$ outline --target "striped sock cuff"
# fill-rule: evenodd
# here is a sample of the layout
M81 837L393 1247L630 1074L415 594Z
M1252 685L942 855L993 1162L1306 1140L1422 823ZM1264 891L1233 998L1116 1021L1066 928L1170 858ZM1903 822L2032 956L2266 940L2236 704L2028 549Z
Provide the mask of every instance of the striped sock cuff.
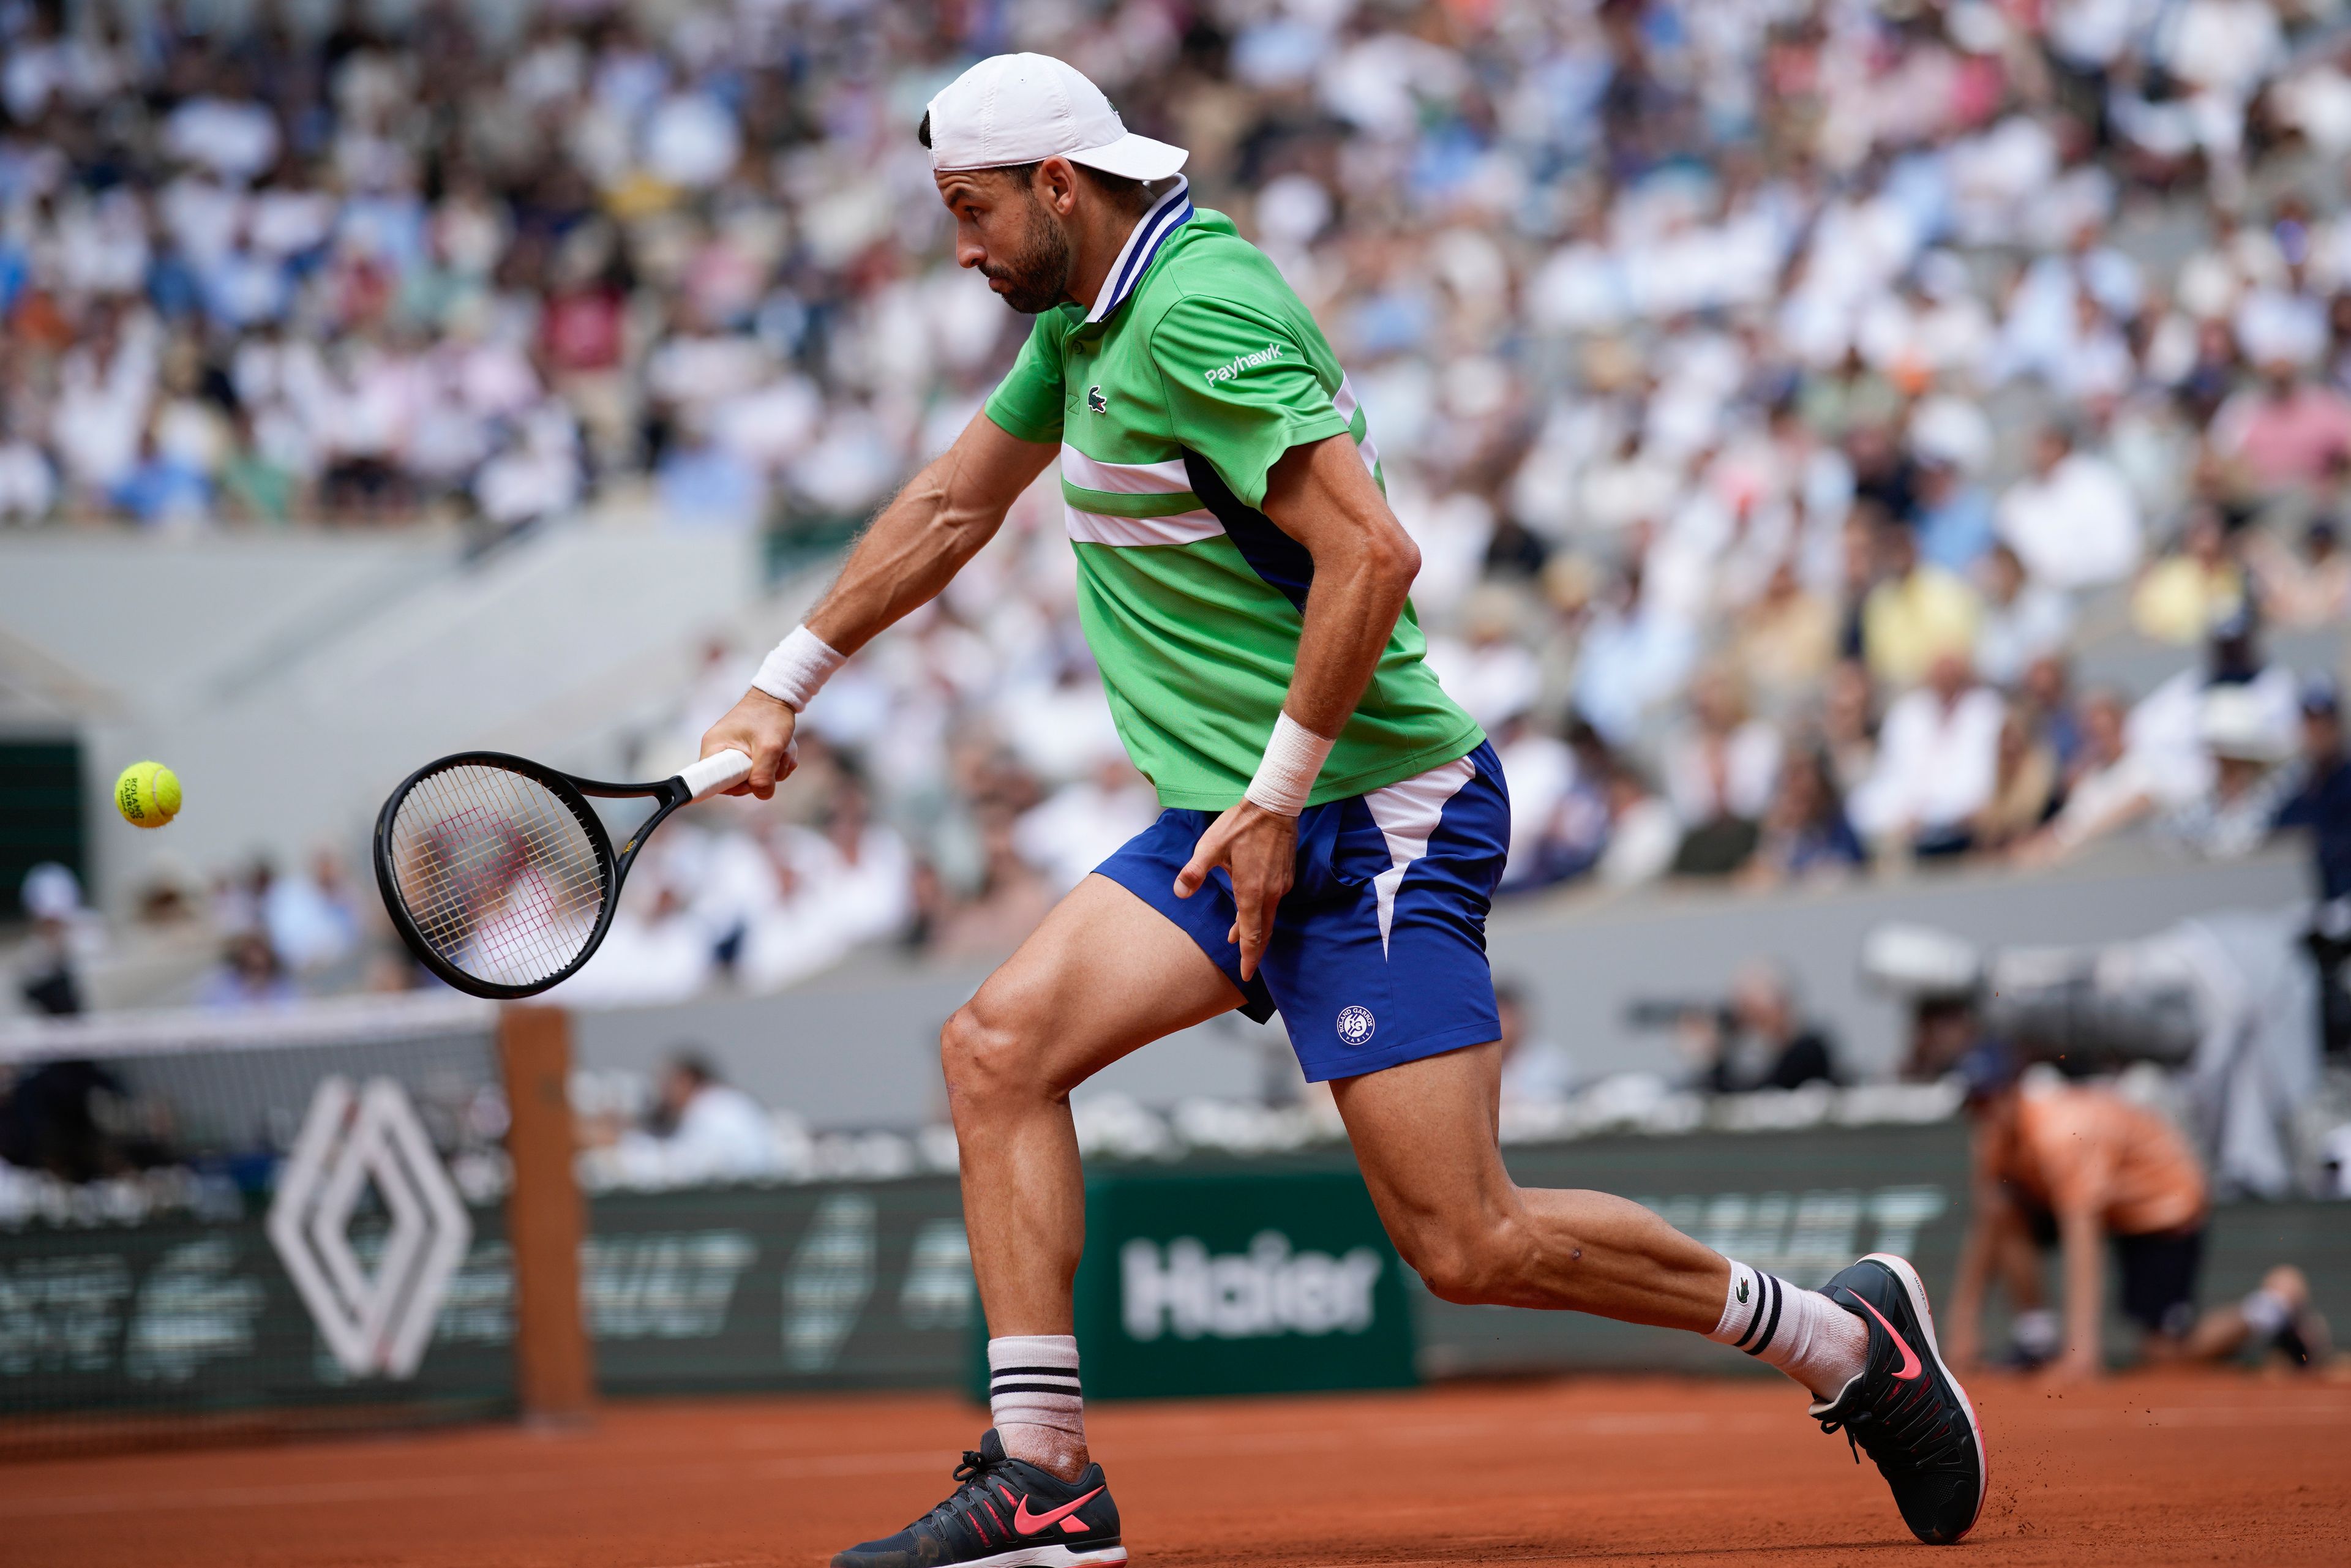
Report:
M1729 1260L1731 1273L1721 1318L1708 1338L1740 1349L1751 1355L1761 1355L1778 1336L1789 1293L1794 1289L1781 1280L1736 1260Z
M1076 1340L1069 1334L993 1337L988 1343L991 1416L998 1428L1010 1425L1050 1427L1083 1439L1082 1401Z

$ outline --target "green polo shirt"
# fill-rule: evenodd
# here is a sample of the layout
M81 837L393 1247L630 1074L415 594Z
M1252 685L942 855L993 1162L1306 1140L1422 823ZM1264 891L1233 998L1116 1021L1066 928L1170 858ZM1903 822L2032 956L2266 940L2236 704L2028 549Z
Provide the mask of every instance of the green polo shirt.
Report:
M1079 612L1125 748L1166 806L1217 811L1238 801L1254 774L1292 678L1312 563L1306 551L1260 512L1269 468L1290 447L1347 434L1378 481L1377 457L1359 403L1311 314L1271 262L1217 212L1192 209L1180 188L1140 221L1092 312L1070 304L1040 315L1016 363L985 405L990 421L1019 440L1060 444L1064 513L1079 566ZM1467 754L1484 738L1477 724L1444 693L1424 662L1425 640L1408 601L1364 695L1326 761L1309 804L1365 793Z

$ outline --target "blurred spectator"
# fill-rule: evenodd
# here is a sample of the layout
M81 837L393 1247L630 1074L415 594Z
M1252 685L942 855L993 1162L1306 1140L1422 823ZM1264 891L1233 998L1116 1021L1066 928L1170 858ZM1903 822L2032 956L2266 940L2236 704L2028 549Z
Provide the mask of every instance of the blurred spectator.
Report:
M334 964L356 952L360 939L359 919L340 856L329 847L314 852L308 874L270 880L259 914L271 947L296 971L308 971Z
M1788 752L1782 763L1777 786L1761 823L1753 855L1744 873L1750 885L1771 885L1785 882L1836 875L1864 866L1868 855L1844 812L1828 753L1817 746L1801 746Z
M1565 1101L1577 1086L1573 1059L1562 1045L1531 1032L1528 1003L1522 988L1505 979L1495 986L1500 1051L1500 1092L1504 1104L1550 1104Z
M2035 737L2049 747L2060 770L2058 793L2062 796L2072 778L2082 747L2082 719L2073 697L2071 669L2064 654L2053 653L2035 658L2027 665L2019 686L2019 702L2032 719Z
M204 981L195 998L199 1006L210 1009L231 1009L280 1006L297 1000L299 994L264 931L247 929L232 935L225 944L221 962Z
M1784 560L1774 568L1759 597L1741 612L1729 659L1750 684L1761 710L1776 717L1784 717L1817 689L1836 656L1836 619L1834 608L1823 597L1804 588L1793 561Z
M2137 507L2119 473L2108 460L2077 449L2066 430L2054 425L2044 428L2037 438L2032 472L2003 495L1998 509L1998 530L2036 580L2063 591L2089 588L2122 580L2137 567L2142 544Z
M2028 713L2011 706L2001 721L1992 789L1984 805L1974 814L1970 839L1977 849L1996 852L2027 838L2043 825L2055 804L2059 778L2057 758L2052 747L2036 734Z
M1013 821L998 811L983 826L983 875L976 897L946 916L934 938L932 950L945 959L961 961L1008 955L1044 919L1057 894L1019 853Z
M2292 750L2300 725L2300 683L2292 670L2269 660L2257 618L2248 607L2211 627L2202 668L2184 670L2159 685L2132 709L2128 722L2128 744L2154 804L2169 810L2205 794L2211 785L2212 765L2203 741L2203 723L2214 690L2240 687L2246 695L2239 706L2265 729L2277 754Z
M2261 595L2261 610L2265 619L2286 628L2304 630L2340 625L2351 620L2351 554L2342 549L2337 524L2324 518L2312 521L2304 531L2298 551L2289 552L2265 532L2256 534L2247 546Z
M1604 885L1621 888L1641 884L1663 875L1672 864L1683 835L1672 806L1653 793L1636 767L1617 758L1608 770L1606 784L1607 829L1605 846L1595 865L1595 873Z
M783 1164L783 1151L773 1119L749 1094L723 1082L707 1058L693 1051L678 1051L664 1063L659 1082L658 1100L645 1127L623 1130L611 1147L621 1185L653 1187L703 1185L754 1179L777 1174Z
M2319 897L2329 902L2351 900L2351 758L2346 758L2339 700L2332 683L2316 683L2306 690L2303 699L2302 757L2295 792L2280 805L2274 821L2277 828L2310 830Z
M1823 707L1823 741L1838 791L1848 796L1876 771L1877 758L1878 725L1875 694L1864 665L1848 660L1831 668Z
M1130 839L1148 828L1159 814L1156 795L1123 756L1103 759L1091 778L1068 784L1018 819L1013 829L1016 846L1023 858L1047 875L1056 894L1069 890Z
M1620 571L1584 636L1575 676L1575 700L1578 712L1613 744L1623 745L1635 738L1652 714L1666 705L1685 682L1698 653L1696 633L1687 622L1646 593L1644 570L1636 560Z
M162 1162L162 1152L152 1137L132 1129L128 1089L112 1071L97 1061L68 1059L41 1062L0 1083L0 1166L42 1172L71 1184L90 1182Z
M2065 787L2063 809L2043 831L2018 848L2029 862L2044 862L2068 852L2147 814L2155 806L2156 791L2142 758L2132 754L2126 740L2128 711L2119 694L2104 689L2085 695L2081 707L2081 744Z
M2031 580L2015 551L2004 543L1991 547L1981 559L1980 577L1984 588L1982 617L1974 645L1974 662L1985 679L2004 688L2018 685L2032 661L2064 650L2074 628L2074 612L2066 595L2057 589Z
M105 949L105 934L96 915L83 905L80 883L69 868L54 862L41 862L27 869L20 887L20 904L34 924L31 938L16 957L16 977L19 996L37 1012L50 1016L69 1016L82 1012L85 1003L79 975L84 966Z
M1834 1082L1833 1054L1826 1036L1802 1019L1791 978L1775 966L1760 960L1743 966L1732 981L1729 1005L1719 1012L1694 1009L1686 1013L1682 1031L1682 1047L1694 1062L1690 1086L1708 1094L1740 1093L1766 1089L1790 1091L1812 1082Z
M1748 715L1739 671L1718 663L1698 674L1690 698L1691 722L1667 743L1664 765L1667 797L1685 831L1677 863L1684 871L1725 873L1744 861L1754 841L1756 822L1763 816L1780 769L1782 741L1777 729Z
M1926 684L1897 700L1886 715L1876 764L1868 779L1855 790L1848 804L1856 828L1872 842L1893 843L1922 856L1958 853L1969 845L1972 821L1992 797L2005 706L1997 693L1976 684L1965 657L1947 653L1933 663Z
M2247 605L2247 579L2234 554L2231 539L2216 509L2201 505L2191 513L2178 549L2147 569L2132 595L2132 622L2147 637L2189 646L2202 642L2213 626L2241 612Z
M1490 729L1531 707L1538 695L1540 674L1534 656L1517 634L1518 599L1510 591L1490 585L1471 595L1462 608L1463 638L1431 637L1428 646L1427 661L1446 689L1479 724Z
M1983 612L1975 592L1957 574L1921 560L1917 535L1908 525L1886 521L1876 525L1873 541L1878 579L1867 593L1863 611L1863 647L1870 674L1890 686L1899 689L1916 686L1939 660L1971 657Z
M2322 1036L2326 1052L2336 1057L2351 1050L2351 992L2344 983L2351 959L2351 758L2346 758L2338 693L2331 682L2314 683L2304 694L2302 752L2296 770L2290 777L2294 790L2278 809L2273 824L2280 830L2306 830L2312 841L2314 877L2320 901L2305 939L2319 970Z
M2168 837L2206 859L2239 859L2259 849L2269 835L2291 779L2278 768L2291 753L2260 708L2259 699L2244 686L2221 685L2208 689L2199 725L2200 738L2214 765L2210 790L2174 810L2160 823Z
M2213 449L2241 489L2255 496L2315 484L2351 456L2351 402L2339 391L2304 377L2290 360L2264 364L2259 383L2234 395L2220 408L2210 431Z
M1955 460L1927 461L1920 468L1919 508L1917 525L1921 557L1929 563L1962 577L1970 572L1995 542L1994 507L1990 492L1969 477Z

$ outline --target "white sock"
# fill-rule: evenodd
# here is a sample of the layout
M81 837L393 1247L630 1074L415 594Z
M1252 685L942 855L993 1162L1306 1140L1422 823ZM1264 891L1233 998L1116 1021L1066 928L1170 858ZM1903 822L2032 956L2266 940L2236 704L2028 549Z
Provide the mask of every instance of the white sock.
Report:
M1729 1260L1731 1275L1721 1319L1708 1338L1739 1348L1780 1369L1823 1400L1834 1399L1865 1367L1868 1343L1865 1322L1819 1292L1800 1289L1735 1260Z
M2063 1350L2063 1326L2058 1312L2049 1308L2032 1308L2019 1312L2011 1322L2010 1335L2011 1345L2025 1358L2037 1362L2054 1359Z
M2245 1296L2240 1304L2240 1312L2254 1337L2261 1339L2273 1338L2294 1320L2294 1310L2284 1298L2266 1289L2258 1289Z
M1050 1428L1083 1445L1084 1431L1077 1342L1072 1334L992 1337L987 1345L991 1376L990 1407L993 1422L1009 1452L1014 1440L1009 1428L1023 1427Z

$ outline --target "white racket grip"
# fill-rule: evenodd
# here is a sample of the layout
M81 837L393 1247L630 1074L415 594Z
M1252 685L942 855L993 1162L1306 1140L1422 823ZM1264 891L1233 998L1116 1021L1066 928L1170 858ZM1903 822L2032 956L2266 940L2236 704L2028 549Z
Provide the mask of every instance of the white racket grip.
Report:
M753 768L752 758L739 750L727 749L699 759L681 770L677 777L689 789L692 800L698 801L737 784L749 776Z

